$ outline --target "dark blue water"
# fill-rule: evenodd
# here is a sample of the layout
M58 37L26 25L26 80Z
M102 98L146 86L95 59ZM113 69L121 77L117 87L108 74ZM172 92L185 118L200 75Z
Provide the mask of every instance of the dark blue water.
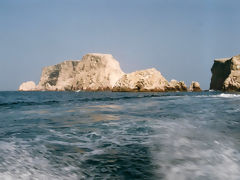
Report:
M240 180L240 94L226 94L215 92L189 93L122 93L100 92L89 93L84 92L0 92L0 179L90 179L155 179L178 180L213 180L217 179L224 180Z

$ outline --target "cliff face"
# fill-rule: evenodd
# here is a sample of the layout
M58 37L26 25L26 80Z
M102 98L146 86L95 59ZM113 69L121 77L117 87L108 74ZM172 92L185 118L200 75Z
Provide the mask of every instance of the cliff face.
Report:
M48 90L52 91L59 90L59 91L66 90L70 90L74 81L76 72L75 71L76 67L79 63L81 61L64 61L64 62L59 64L43 68L42 73L39 84L38 84L37 88L40 90Z
M227 91L240 91L240 55L238 55L231 58L228 58L215 60L213 65L211 69L212 75L210 86L210 89L216 90Z
M56 65L43 68L42 75L39 83L37 87L40 90L60 91L69 90L87 90L91 91L102 90L111 90L117 80L124 74L120 67L118 61L114 59L112 55L106 54L88 54L83 57L81 61L66 61L62 63Z
M79 90L77 89L84 90L111 90L118 79L120 79L124 73L121 69L118 61L114 59L112 55L92 54L88 54L83 57L83 58L81 62L76 68L76 76L75 80L73 84L73 90Z

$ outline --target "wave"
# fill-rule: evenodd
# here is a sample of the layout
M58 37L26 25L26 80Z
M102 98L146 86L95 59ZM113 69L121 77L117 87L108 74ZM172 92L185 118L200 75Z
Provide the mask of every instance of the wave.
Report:
M189 96L194 97L208 97L233 98L240 97L240 94L222 93L221 94L213 92L203 93L188 93L178 92L180 93L173 92L170 92L166 93L115 93L91 94L79 93L79 95L68 98L60 98L62 97L56 98L51 98L45 101L43 97L42 100L38 101L33 99L32 100L28 98L26 101L22 100L22 101L17 100L19 101L0 102L0 108L3 107L10 107L29 106L49 105L62 104L74 103L91 102L97 102L95 101L108 102L115 101L140 99L149 98L176 98Z
M218 95L218 97L231 98L240 97L240 94L229 94L221 93L223 94Z
M240 94L232 94L226 93L222 93L220 94L216 94L202 95L198 95L194 97L207 97L222 98L239 98L240 96Z
M0 103L0 107L9 106L20 106L18 105L23 106L28 106L39 105L43 105L47 104L49 105L58 103L61 101L57 101L53 100L52 101L36 102L30 102L24 101L12 102L4 103Z

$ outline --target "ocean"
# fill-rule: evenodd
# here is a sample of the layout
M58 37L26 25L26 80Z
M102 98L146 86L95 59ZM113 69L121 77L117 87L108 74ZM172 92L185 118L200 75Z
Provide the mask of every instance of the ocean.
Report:
M215 92L140 93L85 92L0 92L0 180L42 180L109 179L132 180L136 179L171 180L240 180L240 94Z

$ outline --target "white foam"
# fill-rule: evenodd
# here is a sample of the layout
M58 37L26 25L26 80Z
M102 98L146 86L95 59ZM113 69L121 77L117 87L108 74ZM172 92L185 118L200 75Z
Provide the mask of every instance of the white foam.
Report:
M235 94L221 93L222 94L214 95L198 95L193 97L207 97L222 98L239 98L240 96L240 94Z
M227 94L223 93L219 95L218 96L218 97L229 98L231 98L240 97L240 94Z
M160 151L153 148L151 152L156 165L161 167L155 171L156 176L164 174L166 180L172 180L201 179L238 180L240 176L240 163L239 165L240 156L239 152L234 147L230 137L220 138L213 130L209 131L205 129L199 129L190 124L192 122L182 121L179 118L179 122L161 122L163 126L155 126L155 129L157 136L151 139L152 147L160 147ZM164 135L160 133L164 131Z
M61 168L57 168L51 165L48 159L43 156L34 157L33 152L33 148L26 144L28 143L18 139L14 139L10 142L6 142L0 141L0 157L3 157L3 161L0 162L0 180L17 180L15 179L24 180L40 180L51 179L55 180L62 179L71 179L75 180L79 179L79 175L71 172L76 168L69 165L69 166ZM37 148L41 149L44 153L44 146L40 145Z

